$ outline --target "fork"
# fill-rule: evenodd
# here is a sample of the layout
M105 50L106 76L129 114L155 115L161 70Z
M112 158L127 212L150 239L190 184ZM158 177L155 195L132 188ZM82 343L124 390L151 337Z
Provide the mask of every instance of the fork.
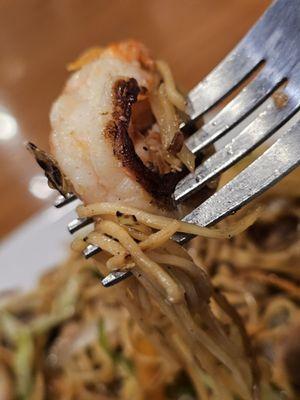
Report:
M255 110L262 105L262 110L253 120L222 148L217 151L191 173L182 179L175 188L174 197L175 202L179 203L187 199L207 183L236 163L261 144L296 114L300 107L300 15L299 0L276 0L268 9L249 32L215 69L188 94L188 113L191 120L195 120L217 105L248 78L253 78L242 90L207 123L189 137L186 141L187 147L196 155L225 135L248 116L253 115ZM259 157L234 178L189 214L182 219L184 221L202 226L211 226L236 211L267 190L300 164L300 120L287 130ZM102 284L108 287L130 276L130 271L120 271L116 270L102 279ZM71 234L94 221L89 218L77 218L67 226ZM72 193L68 193L56 200L55 207L61 207L77 197ZM87 259L102 250L96 246L88 244L83 253ZM184 234L176 234L171 238L182 245L192 237ZM280 91L276 98L274 93Z

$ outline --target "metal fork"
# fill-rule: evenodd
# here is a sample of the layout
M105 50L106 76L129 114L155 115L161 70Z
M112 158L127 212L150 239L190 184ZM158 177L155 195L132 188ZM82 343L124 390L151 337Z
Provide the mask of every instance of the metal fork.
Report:
M256 76L211 120L186 140L186 144L193 153L197 154L207 146L224 136L262 104L264 108L253 120L222 148L216 152L195 170L195 172L188 175L177 184L174 194L174 200L178 203L188 198L209 181L234 164L262 143L288 121L300 109L300 13L299 0L276 0L269 8L256 24L233 50L212 72L189 93L188 98L189 115L193 120L204 114L216 105L253 73L258 67L263 66ZM183 219L185 221L202 226L212 225L239 209L272 186L300 164L300 120L283 133L279 139L238 175ZM114 271L101 281L106 286L110 286L131 275L130 271ZM92 219L77 219L68 224L71 233L92 222ZM87 259L102 249L89 244L83 252ZM65 198L60 198L56 204L58 208L77 197L69 192ZM182 245L192 237L182 234L175 234L172 239ZM272 95L281 84L280 94L276 102Z

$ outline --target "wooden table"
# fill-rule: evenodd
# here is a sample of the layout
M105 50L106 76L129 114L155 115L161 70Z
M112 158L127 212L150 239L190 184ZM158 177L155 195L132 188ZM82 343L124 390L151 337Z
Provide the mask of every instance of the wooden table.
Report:
M0 194L0 235L3 236L35 212L48 206L53 200L36 185L39 180L40 171L24 148L24 142L30 140L47 150L49 129L48 115L51 104L60 91L67 76L65 65L74 59L84 49L92 45L100 45L126 38L136 38L146 43L157 57L162 58L169 62L180 85L188 90L212 69L223 56L232 48L269 4L271 0L47 0L0 0Z

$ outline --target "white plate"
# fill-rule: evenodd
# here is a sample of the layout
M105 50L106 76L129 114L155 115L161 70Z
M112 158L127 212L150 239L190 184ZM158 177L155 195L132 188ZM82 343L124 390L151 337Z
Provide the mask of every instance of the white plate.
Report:
M60 209L56 209L52 207L34 216L22 225L0 244L0 291L7 289L16 288L29 289L33 287L41 273L60 262L67 256L72 238L67 229L67 225L76 215L74 210L77 202L74 202Z

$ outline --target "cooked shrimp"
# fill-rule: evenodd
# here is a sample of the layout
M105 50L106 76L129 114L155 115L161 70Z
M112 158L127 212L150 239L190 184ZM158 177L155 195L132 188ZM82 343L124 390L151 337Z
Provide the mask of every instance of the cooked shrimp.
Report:
M160 76L153 61L144 46L134 41L129 41L109 46L103 50L93 50L90 55L86 54L71 66L72 70L78 65L80 69L73 73L60 96L54 104L50 115L52 130L50 141L52 152L64 174L70 179L76 192L85 203L100 201L120 201L139 208L157 211L157 201L161 204L168 200L180 175L170 169L165 174L160 174L161 170L150 157L150 152L147 146L145 132L151 130L155 121L149 104L149 95L159 80Z

